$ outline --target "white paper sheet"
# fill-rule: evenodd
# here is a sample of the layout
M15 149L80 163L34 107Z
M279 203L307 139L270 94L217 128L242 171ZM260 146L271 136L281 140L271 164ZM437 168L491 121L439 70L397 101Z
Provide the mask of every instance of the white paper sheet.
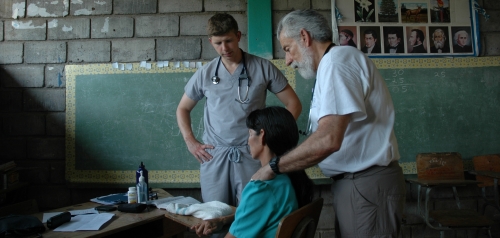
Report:
M78 215L71 218L71 221L65 223L54 229L54 231L66 231L89 230L99 230L101 226L110 220L114 215L113 213L99 213L101 214L96 214Z
M99 212L93 208L88 208L90 209L76 210L69 211L71 215L75 215L90 214L98 214ZM46 223L47 220L52 217L61 213L63 212L52 212L50 213L45 213L43 214L42 223Z

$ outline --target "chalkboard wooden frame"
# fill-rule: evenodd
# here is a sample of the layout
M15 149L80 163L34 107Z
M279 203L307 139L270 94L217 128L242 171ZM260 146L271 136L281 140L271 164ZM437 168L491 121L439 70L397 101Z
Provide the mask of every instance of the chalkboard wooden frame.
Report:
M429 87L437 87L433 84L441 81L446 74L450 74L461 70L467 74L462 78L451 79L446 82L452 90L469 90L463 85L456 85L464 82L473 81L493 96L490 103L495 110L499 108L500 80L495 76L500 70L500 57L471 57L467 58L440 58L374 59L377 67L381 70L395 102L396 114L396 135L400 144L401 159L400 163L405 174L416 174L415 157L417 153L455 151L461 153L464 159L464 166L466 170L472 169L472 157L481 154L492 154L499 153L498 148L491 144L497 144L499 139L494 136L500 133L499 126L489 121L487 122L494 126L490 128L482 128L485 137L491 138L490 145L481 148L467 149L468 151L461 151L460 145L452 145L434 146L432 138L426 135L424 147L415 149L408 145L408 135L401 136L401 130L406 130L406 127L411 126L401 122L402 114L407 113L411 117L420 108L401 108L401 100L405 100L403 91L410 90L416 86L404 81L404 77L398 74L401 72L417 70L418 75L407 76L412 78L427 77L412 82L426 81ZM75 88L77 77L84 75L114 75L164 73L167 75L181 72L194 73L197 68L190 68L181 63L179 68L171 66L159 68L157 64L153 64L151 69L139 67L139 63L132 63L132 70L122 70L115 68L110 64L66 65L66 145L66 178L69 183L76 184L98 184L126 186L135 182L135 170L139 164L133 164L126 170L80 169L76 167L75 141L76 104ZM199 187L199 169L179 170L156 170L148 167L150 181L154 186L169 187ZM286 66L284 60L271 60L277 67L282 70L292 86L298 93L303 105L303 110L298 122L300 128L304 128L308 117L310 98L310 90L313 80L304 80L292 69ZM318 183L329 183L317 166L306 170L309 176ZM423 129L412 131L410 136L419 136ZM434 114L446 113L446 108L439 108ZM484 68L489 75L476 75ZM500 110L494 112L490 112L495 119ZM433 100L440 100L438 96L434 99L433 95L426 95ZM459 103L465 100L457 95ZM419 93L425 94L425 86ZM470 133L471 125L465 132ZM469 135L473 138L477 138L478 135ZM448 135L444 140L451 140ZM465 141L465 145L473 143ZM464 121L464 117L457 119ZM429 91L434 90L428 87ZM443 141L445 145L448 141Z

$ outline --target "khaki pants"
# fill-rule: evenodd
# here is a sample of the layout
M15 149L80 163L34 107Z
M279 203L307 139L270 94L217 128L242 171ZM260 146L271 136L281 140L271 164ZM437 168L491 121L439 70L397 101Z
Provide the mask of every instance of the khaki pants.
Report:
M345 238L352 237L397 237L400 231L401 224L405 201L406 187L401 167L399 166L398 162L393 162L386 166L375 166L361 172L355 173L345 173L344 178L334 182L332 186L333 200L336 222L335 226L336 238L341 237Z

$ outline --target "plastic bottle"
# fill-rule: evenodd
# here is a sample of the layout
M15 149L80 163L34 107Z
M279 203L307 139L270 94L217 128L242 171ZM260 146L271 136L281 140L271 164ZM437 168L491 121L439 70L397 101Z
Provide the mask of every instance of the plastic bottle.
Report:
M149 189L148 172L144 165L142 161L137 171L136 172L136 184L140 183L139 182L139 178L141 175L141 171L143 172L142 176L143 175L145 179L145 183L147 184L147 188Z
M143 171L141 171L140 174L139 181L137 184L137 193L138 203L146 203L148 199L148 194L147 185L143 176Z
M128 194L127 193L128 197L128 202L129 204L136 203L137 203L137 188L135 187L129 187Z

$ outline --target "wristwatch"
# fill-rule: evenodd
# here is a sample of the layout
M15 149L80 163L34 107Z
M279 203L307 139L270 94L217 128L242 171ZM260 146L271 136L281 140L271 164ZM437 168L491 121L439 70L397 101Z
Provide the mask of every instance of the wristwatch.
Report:
M281 174L278 167L278 164L280 160L280 157L278 156L274 157L273 157L269 163L270 166L272 170L275 174Z

